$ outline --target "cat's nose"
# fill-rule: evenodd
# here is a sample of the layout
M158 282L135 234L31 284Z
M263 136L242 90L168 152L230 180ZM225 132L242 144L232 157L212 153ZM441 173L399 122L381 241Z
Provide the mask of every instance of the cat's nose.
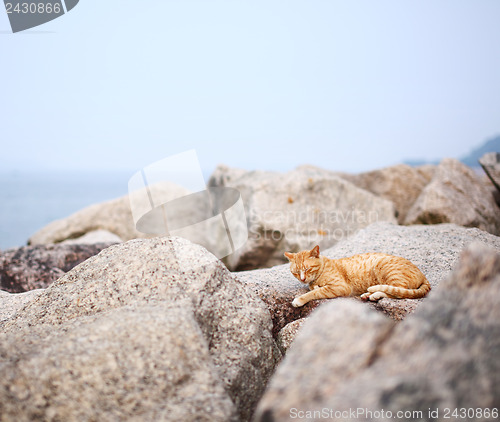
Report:
M305 275L304 271L301 271L300 273L300 277L301 281L303 281L304 283L305 279Z

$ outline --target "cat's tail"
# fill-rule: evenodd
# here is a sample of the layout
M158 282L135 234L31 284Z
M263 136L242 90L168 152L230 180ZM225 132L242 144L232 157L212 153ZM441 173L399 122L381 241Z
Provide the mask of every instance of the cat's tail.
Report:
M398 287L389 285L376 285L372 286L367 289L369 293L382 292L386 294L391 298L406 299L404 298L412 299L416 299L424 297L431 289L431 285L426 278L417 289L411 289L402 287Z

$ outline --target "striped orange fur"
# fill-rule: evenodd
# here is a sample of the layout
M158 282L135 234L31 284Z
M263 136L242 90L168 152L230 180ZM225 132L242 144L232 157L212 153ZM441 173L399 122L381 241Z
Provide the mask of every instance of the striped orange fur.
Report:
M365 300L376 301L384 297L417 299L425 296L431 289L430 284L423 273L411 262L404 258L381 253L366 253L340 259L330 259L319 254L319 246L315 246L311 251L304 251L296 253L285 252L285 256L289 259L291 273L300 281L310 286L310 291L294 299L292 305L296 307L302 306L312 300L345 296L360 296Z

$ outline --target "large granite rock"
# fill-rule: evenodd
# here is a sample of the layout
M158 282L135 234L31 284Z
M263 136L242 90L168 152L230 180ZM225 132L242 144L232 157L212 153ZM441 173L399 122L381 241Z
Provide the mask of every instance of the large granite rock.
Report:
M2 342L0 349L3 355L8 353L8 360L0 364L0 393L2 397L0 409L4 421L60 420L69 421L94 420L112 421L129 420L172 421L237 421L236 411L213 364L205 339L192 313L186 312L190 304L185 298L170 304L146 305L138 309L133 304L71 321L56 329L45 325L31 329L27 339L25 330L1 336Z
M324 305L308 319L272 379L265 395L259 404L254 421L287 421L302 415L302 420L312 420L315 411L320 412L324 409L336 420L349 420L353 408L356 420L373 420L373 412L377 412L377 420L389 421L395 418L413 420L445 420L445 409L457 410L466 409L465 420L488 420L497 418L491 416L491 409L498 409L500 401L500 278L500 253L479 243L474 243L463 252L459 263L451 274L409 318L397 325L357 303L340 300ZM490 416L484 415L484 409L490 409Z
M302 167L285 174L258 171L252 172L219 168L209 182L210 187L229 186L238 189L242 195L249 228L249 238L246 245L227 258L225 262L231 270L244 270L271 266L285 261L284 251L297 251L312 247L317 243L324 249L354 234L371 223L379 221L396 222L394 206L391 202L376 196L365 190L361 189L331 173L311 167Z
M434 166L414 167L403 164L363 173L355 174L351 174L341 173L341 177L349 181L357 186L370 192L378 196L389 200L394 203L397 213L398 222L402 224L405 220L408 211L420 195L422 191L430 181L435 170Z
M18 293L47 287L60 277L77 265L90 257L95 255L112 244L109 243L98 243L94 244L71 244L41 245L24 247L6 250L0 253L0 289L13 293Z
M387 223L376 223L329 249L319 252L330 258L340 258L366 252L382 252L404 257L416 264L426 276L434 289L438 286L440 281L448 275L458 259L460 252L469 244L475 241L481 242L500 251L500 238L478 229L469 229L450 224L427 226L400 226ZM293 321L306 316L320 304L339 299L328 299L310 302L302 308L294 308L290 303L296 296L306 292L307 288L291 275L288 264L270 268L237 273L238 278L255 291L269 307L274 322L273 333L275 338L283 327ZM395 320L401 320L416 309L425 299L393 299L385 298L375 303L364 303L363 306L372 307L383 312Z
M405 224L424 224L453 223L467 227L476 227L494 234L500 235L500 208L496 203L492 193L471 168L453 159L444 159L437 168L433 179L425 188L406 216Z
M67 420L244 421L249 419L262 392L281 355L271 335L271 319L265 304L232 275L224 266L202 247L179 238L156 238L149 240L134 240L110 247L70 271L0 326L0 412L4 420Z
M264 396L259 404L254 420L259 421L285 421L298 418L293 410L302 411L315 409L318 401L325 400L342 389L343 384L368 367L374 359L377 348L390 335L396 323L351 298L342 298L320 307L307 319L272 379ZM305 420L312 420L312 418L301 417Z

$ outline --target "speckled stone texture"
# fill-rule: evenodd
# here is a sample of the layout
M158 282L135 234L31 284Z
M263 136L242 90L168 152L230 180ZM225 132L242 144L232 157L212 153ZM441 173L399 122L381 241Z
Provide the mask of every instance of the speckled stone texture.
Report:
M335 244L341 239L377 221L397 222L393 203L356 186L332 173L312 167L301 167L284 174L264 171L243 172L238 169L219 167L215 172L209 183L213 186L230 186L240 191L244 204L249 230L249 239L244 246L224 260L229 269L239 271L272 266L287 261L282 254L286 251L297 251L312 247L317 243L326 248Z
M420 195L422 191L430 181L435 170L435 166L430 165L419 167L414 167L403 164L398 165L357 174L353 174L339 173L340 176L361 188L369 191L376 195L389 200L393 202L396 208L398 221L401 225L406 217L408 211Z
M0 323L10 318L17 312L23 308L28 303L33 300L40 294L45 290L43 289L37 289L22 293L10 293L0 290Z
M276 341L278 346L284 355L293 342L299 331L308 319L306 318L302 318L291 322L288 324L278 333Z
M500 276L500 255L496 249L477 242L467 247L454 270L416 311L403 322L396 324L358 303L342 299L321 307L306 322L271 381L268 390L258 406L254 421L289 421L292 409L310 411L326 409L342 412L351 409L392 412L392 417L381 417L376 420L388 421L393 419L398 411L422 412L421 421L427 418L429 409L439 409L440 420L444 420L444 409L498 409L500 401ZM490 420L482 416L466 418L470 420ZM356 420L374 420L361 414Z
M405 220L405 224L425 224L452 223L467 227L476 227L496 235L500 235L500 210L490 189L471 168L454 159L444 159L437 168L432 180L424 189L409 211Z
M491 183L493 195L498 206L500 207L500 152L491 152L482 156L479 161L483 169L486 173L488 178Z
M68 421L97 420L108 421L139 420L164 421L237 421L236 409L229 397L213 363L205 340L192 311L192 305L185 298L170 304L145 305L138 308L131 305L105 311L99 314L75 319L61 325L56 329L45 324L31 329L27 337L26 331L13 332L9 335L1 334L0 360L0 411L3 421L61 420Z
M475 228L469 229L450 224L434 225L399 226L381 222L372 225L331 248L320 253L330 258L339 258L367 252L382 252L404 257L416 264L427 277L433 288L437 287L440 281L448 275L458 259L460 253L470 242L479 241L500 251L500 238ZM294 297L308 291L306 287L290 274L289 265L280 265L273 268L236 273L239 279L243 281L261 297L270 309L274 324L273 332L276 337L280 330L290 322L308 315L318 305L335 299L313 301L301 308L292 308L291 303ZM393 299L384 298L377 303L367 303L363 306L371 306L383 312L394 320L401 320L416 309L425 299Z
M0 412L5 420L75 420L247 421L281 355L271 335L271 318L265 304L239 281L212 255L203 248L180 238L157 238L149 240L134 240L110 247L71 270L8 320L0 324Z
M0 289L6 291L13 293L18 293L36 289L46 288L56 280L77 265L92 256L96 255L102 250L110 246L113 243L96 243L94 244L71 244L45 245L29 246L11 249L0 252Z
M235 273L234 274L260 297L265 302L269 309L273 322L273 336L276 338L280 330L286 325L291 322L306 316L321 303L326 301L312 301L300 308L296 308L291 305L292 300L297 296L306 292L308 289L294 277L290 274L289 265L285 264L268 269L255 270Z
M283 361L272 378L265 395L259 404L255 419L257 421L290 421L290 408L305 410L312 408L340 390L344 382L368 367L374 358L374 352L382 341L389 335L396 323L351 298L342 298L326 304L314 311L304 324L296 340L290 347Z

